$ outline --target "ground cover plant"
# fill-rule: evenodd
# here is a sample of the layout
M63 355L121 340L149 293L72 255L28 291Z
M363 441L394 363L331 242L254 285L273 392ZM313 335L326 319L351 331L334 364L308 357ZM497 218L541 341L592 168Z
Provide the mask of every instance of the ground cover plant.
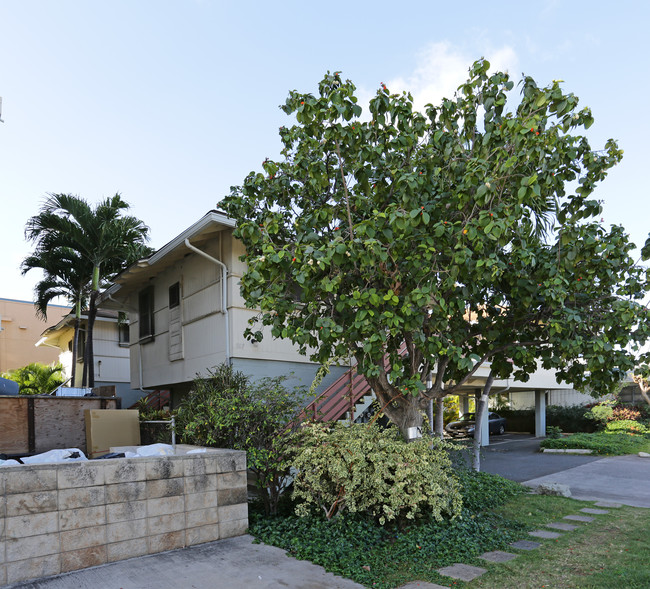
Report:
M554 439L547 439L541 442L540 447L551 449L590 449L594 454L609 455L619 455L632 454L640 452L650 452L650 433L636 433L619 429L615 429L611 431L598 432L589 434L581 433Z
M603 515L556 540L543 541L540 549L528 552L514 550L507 544L519 538L530 539L528 531L541 528L591 504L567 498L535 495L517 492L520 486L495 475L483 473L461 473L462 489L473 488L472 496L479 500L478 511L466 510L461 519L450 522L422 522L403 532L396 532L361 519L336 518L330 521L313 518L298 518L285 513L284 517L268 518L251 509L249 532L260 541L285 549L290 555L316 563L330 571L372 588L389 589L414 581L426 581L448 586L488 589L537 589L541 587L571 589L609 589L620 586L630 589L647 589L650 585L650 570L647 565L650 542L646 531L650 526L650 510L623 506ZM488 568L488 572L469 584L437 575L436 569L456 562ZM492 549L520 553L513 562L490 565L476 556ZM490 504L491 493L496 493L497 499Z
M435 572L436 568L461 561L465 562L488 550L506 549L508 543L525 536L528 529L527 525L494 513L490 510L523 492L523 488L518 484L495 475L462 470L456 475L460 492L466 500L461 514L454 519L421 518L405 528L379 525L374 519L357 514L327 520L324 516L299 517L291 514L291 505L286 506L282 516L267 517L259 510L250 509L250 532L259 541L285 549L292 556L319 564L329 571L376 589L395 587L411 580L419 579L441 582L442 578Z

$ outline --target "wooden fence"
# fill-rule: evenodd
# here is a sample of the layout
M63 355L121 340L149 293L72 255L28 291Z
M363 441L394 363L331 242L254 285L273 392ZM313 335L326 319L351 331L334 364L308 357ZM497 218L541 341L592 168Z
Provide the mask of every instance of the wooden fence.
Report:
M0 453L10 455L24 455L44 452L59 448L79 448L86 453L86 434L84 413L85 409L120 409L120 399L115 397L76 397L22 396L0 396Z

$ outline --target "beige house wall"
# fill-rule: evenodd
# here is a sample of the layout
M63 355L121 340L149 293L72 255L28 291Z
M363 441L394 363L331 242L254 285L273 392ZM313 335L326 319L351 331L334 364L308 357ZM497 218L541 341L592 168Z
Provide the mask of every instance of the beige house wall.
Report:
M41 346L35 347L45 329L56 324L71 311L70 307L55 305L49 305L47 309L47 321L37 318L33 302L0 298L0 372L4 372L22 367L30 363L37 362L48 364L59 361L59 349Z
M240 282L245 266L238 258L243 252L243 245L232 238L231 231L223 231L215 238L198 247L210 256L225 263L228 268L227 290L229 338L225 337L226 319L222 309L222 274L219 265L189 250L186 256L169 266L148 282L154 289L154 320L155 336L152 341L139 342L139 318L137 313L129 311L130 327L131 379L132 386L150 388L192 381L197 375L224 362L227 354L226 341L230 340L230 354L232 358L308 363L307 359L299 354L289 341L274 339L266 328L263 341L259 344L250 342L243 335L249 319L256 313L246 308L240 293ZM182 357L174 360L170 359L170 328L169 287L180 281L181 293ZM130 311L138 308L138 292L132 292L126 304Z

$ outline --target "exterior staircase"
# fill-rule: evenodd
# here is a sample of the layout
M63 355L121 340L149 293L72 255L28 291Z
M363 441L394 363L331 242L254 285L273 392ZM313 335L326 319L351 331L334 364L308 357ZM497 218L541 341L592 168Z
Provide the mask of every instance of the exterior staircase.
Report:
M307 420L326 422L347 419L353 422L359 418L363 421L367 421L369 409L372 402L376 397L365 377L357 373L356 368L352 367L331 385L320 395L305 408L298 418L302 421ZM399 351L403 355L406 351L406 347L403 343ZM387 355L384 360L386 370L389 365L389 359Z
M131 406L130 409L141 408L143 404L146 405L146 409L159 410L170 404L170 390L154 390L149 393Z
M313 401L305 407L298 420L309 420L325 422L334 421L347 418L353 420L355 415L358 414L357 403L363 403L364 397L369 397L372 393L370 386L364 376L357 373L355 368L351 368L340 377Z

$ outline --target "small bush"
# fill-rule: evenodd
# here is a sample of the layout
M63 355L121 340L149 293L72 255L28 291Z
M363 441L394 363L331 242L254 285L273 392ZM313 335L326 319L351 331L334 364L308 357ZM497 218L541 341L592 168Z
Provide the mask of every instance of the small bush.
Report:
M631 420L619 420L617 421L612 421L607 424L605 428L605 433L619 433L642 434L649 433L650 429L637 421Z
M296 455L292 463L297 471L294 482L294 498L299 502L295 513L305 517L316 508L329 519L344 512L369 515L382 524L393 522L400 526L425 514L435 520L440 520L444 517L457 517L461 508L461 498L446 450L451 447L446 443L428 438L405 443L396 428L382 429L373 425L311 424L302 428L297 438Z
M611 420L613 413L612 402L605 401L594 406L586 413L586 416L594 421L597 425L598 429L603 429L607 421Z
M633 407L628 407L620 405L613 408L611 419L613 421L629 421L627 420L636 421L641 418L641 411Z
M546 434L549 439L556 439L561 437L562 435L562 430L560 427L554 426L548 426L546 429Z
M304 391L300 386L288 391L284 386L285 377L262 379L253 383L248 376L224 364L208 372L206 377L199 376L194 380L192 389L178 409L176 419L176 429L183 442L198 445L245 450L247 454L247 466L256 474L256 483L267 512L275 514L281 494L288 484L289 459L291 448L291 423L300 409Z
M490 510L503 504L512 498L525 492L525 488L518 483L494 474L466 469L460 469L455 472L460 485L460 493L462 497L464 508L475 513Z

